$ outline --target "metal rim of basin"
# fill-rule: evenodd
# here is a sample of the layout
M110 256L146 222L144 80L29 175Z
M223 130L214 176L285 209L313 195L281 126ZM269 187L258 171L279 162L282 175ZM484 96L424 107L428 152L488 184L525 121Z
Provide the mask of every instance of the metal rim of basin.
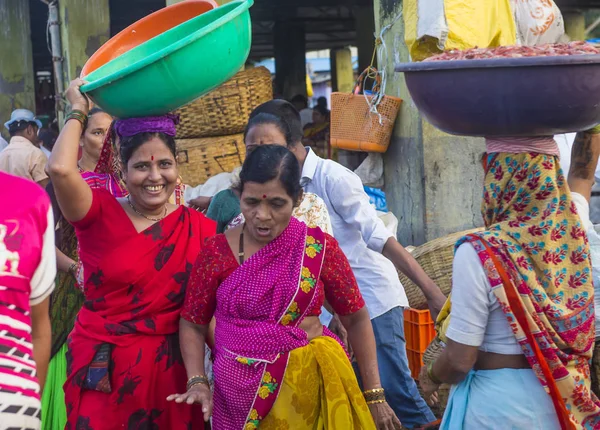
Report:
M583 65L600 63L600 54L583 54L581 55L549 56L539 57L500 58L486 59L450 60L438 61L427 61L407 63L397 63L394 71L403 73L451 70L482 69L489 68L509 68L532 67Z
M199 39L224 24L236 18L249 9L253 4L255 0L237 0L221 7L233 6L235 2L239 4L233 8L233 9L213 22L180 40L143 59L132 64L127 67L88 83L81 87L81 91L85 93L98 89L107 83L113 82L141 69L161 59L187 45ZM204 14L192 19L196 19L218 10L218 8ZM111 63L109 61L105 66ZM95 71L101 70L102 67Z

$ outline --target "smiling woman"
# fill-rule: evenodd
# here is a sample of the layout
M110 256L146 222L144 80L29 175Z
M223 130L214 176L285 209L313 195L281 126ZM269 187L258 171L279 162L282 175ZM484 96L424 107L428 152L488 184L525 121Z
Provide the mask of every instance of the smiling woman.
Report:
M185 370L181 362L177 335L179 315L192 265L205 239L215 233L216 225L196 211L168 203L177 185L178 174L174 140L177 118L170 115L122 120L115 122L114 129L120 141L121 176L127 190L126 197L115 198L106 188L92 188L81 176L77 167L77 145L89 107L87 99L80 92L81 80L75 80L67 92L67 98L73 108L58 139L48 165L59 205L64 216L75 228L80 247L80 257L83 264L85 304L78 316L68 340L67 381L65 385L65 401L68 406L68 427L103 429L119 427L132 428L151 421L155 427L178 430L204 428L201 410L192 406L167 403L167 394L185 387ZM111 410L111 420L105 420L105 410Z

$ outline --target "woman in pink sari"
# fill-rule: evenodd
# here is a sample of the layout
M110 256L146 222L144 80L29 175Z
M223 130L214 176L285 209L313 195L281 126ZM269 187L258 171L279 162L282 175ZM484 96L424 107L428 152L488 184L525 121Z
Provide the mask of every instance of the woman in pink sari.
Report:
M213 426L214 430L291 429L321 428L342 429L399 429L401 425L387 404L379 379L374 337L368 314L348 262L335 240L318 228L310 228L292 217L292 211L302 197L299 165L291 152L282 146L266 145L257 148L246 158L240 177L241 206L246 222L208 240L193 268L180 325L180 342L188 376L187 393L168 397L179 403L201 403L207 420L213 409L213 398L204 373L204 354L208 325L214 315L216 319L214 361L214 407ZM345 325L359 366L366 391L361 392L350 362L339 340L320 324L318 317L325 297Z

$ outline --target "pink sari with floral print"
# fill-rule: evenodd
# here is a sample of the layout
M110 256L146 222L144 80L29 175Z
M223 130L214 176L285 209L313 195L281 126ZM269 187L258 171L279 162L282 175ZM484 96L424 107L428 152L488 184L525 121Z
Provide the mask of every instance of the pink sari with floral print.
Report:
M215 430L224 429L241 429L257 417L266 417L276 400L286 369L290 351L309 345L307 334L299 326L314 298L325 251L325 237L320 229L310 229L304 224L292 218L289 225L281 235L250 258L219 286L217 295L214 372L215 381L213 426Z

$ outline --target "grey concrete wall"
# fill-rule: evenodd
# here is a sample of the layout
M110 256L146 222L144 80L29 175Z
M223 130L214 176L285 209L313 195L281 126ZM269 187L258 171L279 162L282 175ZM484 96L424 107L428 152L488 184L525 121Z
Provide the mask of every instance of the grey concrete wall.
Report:
M0 51L3 57L0 61L0 126L2 133L8 136L2 124L10 119L11 112L18 108L25 108L35 112L35 101L31 33L29 14L29 5L28 1L0 0Z
M404 41L404 23L401 17L384 36L388 51L388 62L379 66L387 71L386 94L402 98L403 102L390 147L385 155L385 189L390 210L399 218L398 240L404 245L418 245L442 236L482 225L480 210L483 174L480 161L484 148L483 140L448 135L437 130L423 119L412 102L402 74L394 73L394 63L409 61L408 51ZM383 26L392 23L401 10L403 4L394 0L374 0L377 34Z

